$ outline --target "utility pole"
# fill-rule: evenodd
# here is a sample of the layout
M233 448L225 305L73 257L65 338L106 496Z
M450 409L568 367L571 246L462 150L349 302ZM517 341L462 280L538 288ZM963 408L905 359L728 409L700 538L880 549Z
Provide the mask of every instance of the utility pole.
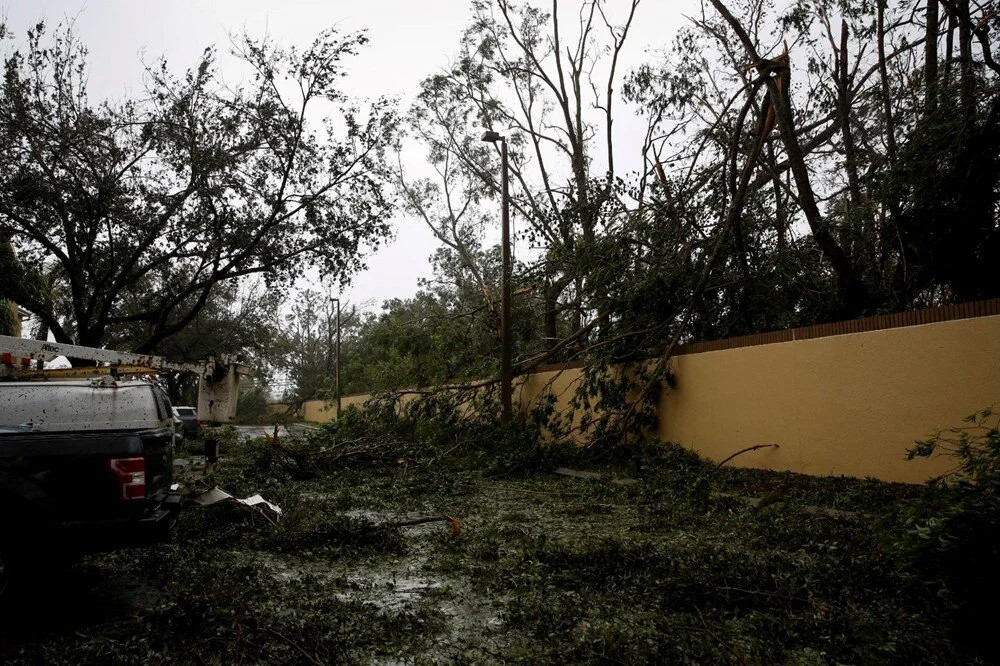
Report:
M508 150L506 138L495 131L486 131L482 137L483 141L493 143L500 142L502 170L501 178L502 186L502 254L501 341L502 346L501 359L501 401L502 407L501 424L509 424L512 418L512 363L511 306L512 279L509 206Z
M331 301L336 303L336 337L335 360L335 388L337 412L337 417L338 421L341 413L341 385L340 381L341 359L341 308L340 299L331 297Z

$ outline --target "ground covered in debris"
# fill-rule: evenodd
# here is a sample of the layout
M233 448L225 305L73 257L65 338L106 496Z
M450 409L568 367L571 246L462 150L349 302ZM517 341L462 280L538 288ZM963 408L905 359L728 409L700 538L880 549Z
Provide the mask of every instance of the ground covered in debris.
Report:
M418 444L318 431L305 439L226 441L221 464L207 475L187 469L182 480L191 491L218 486L241 498L258 492L284 510L276 524L263 511L227 504L185 510L171 544L89 557L65 573L40 583L39 592L4 618L2 632L5 661L53 662L204 663L577 663L581 662L812 663L956 662L967 658L950 641L934 597L913 580L891 544L920 488L857 480L816 478L715 467L676 447L660 445L624 458L595 461L563 449L476 442L421 448ZM553 474L558 466L597 473L589 478Z

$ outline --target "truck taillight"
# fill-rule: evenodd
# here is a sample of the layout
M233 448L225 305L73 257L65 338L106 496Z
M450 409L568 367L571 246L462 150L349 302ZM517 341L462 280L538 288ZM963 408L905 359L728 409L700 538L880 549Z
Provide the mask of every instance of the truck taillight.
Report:
M118 479L122 500L145 499L146 495L146 463L144 457L133 457L131 458L113 458L108 461L108 466Z

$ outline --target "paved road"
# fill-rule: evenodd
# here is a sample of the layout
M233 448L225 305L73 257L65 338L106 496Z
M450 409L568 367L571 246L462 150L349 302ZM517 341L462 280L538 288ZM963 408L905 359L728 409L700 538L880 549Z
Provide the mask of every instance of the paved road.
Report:
M274 426L250 425L236 425L235 428L241 441L245 441L262 438L266 435L270 436L274 434ZM278 433L279 439L311 428L308 426L295 424L290 426L291 434L286 426L278 426Z

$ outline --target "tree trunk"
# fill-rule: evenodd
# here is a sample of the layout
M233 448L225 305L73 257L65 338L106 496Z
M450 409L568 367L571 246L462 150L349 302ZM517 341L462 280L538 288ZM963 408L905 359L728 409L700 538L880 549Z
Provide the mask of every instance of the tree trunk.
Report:
M953 13L947 11L948 19L948 24L946 36L944 75L946 84L951 84L951 72L953 59L954 43L954 38L957 27L957 20Z
M930 113L936 105L936 92L938 76L938 43L939 5L938 0L927 0L926 11L926 33L924 74L925 80L925 111Z
M850 79L847 54L848 44L848 28L846 20L842 20L840 46L840 52L838 60L837 84L838 98L838 112L844 145L845 167L847 173L851 203L855 208L861 204L861 189L857 166L857 153L852 131L850 115L851 108L850 87Z
M182 398L180 394L180 389L177 375L174 373L166 373L160 376L166 380L168 396L173 406L183 404Z
M772 177L772 184L775 203L775 219L777 239L776 241L778 250L783 251L787 246L787 226L788 226L786 213L782 199L782 192L780 180L780 176L776 174ZM773 167L775 161L773 145L768 145L768 160Z
M544 291L544 331L546 346L551 348L559 342L558 330L558 300L569 281L568 277L564 276L555 281L549 281L546 285Z
M887 0L877 0L877 38L878 60L882 89L882 97L887 150L887 156L890 163L894 163L896 159L895 128L892 107L892 97L887 68L885 46L885 30L884 11Z
M795 130L787 84L780 87L772 78L768 82L773 99L777 100L776 109L777 121L802 207L814 239L824 255L835 271L843 302L843 317L856 317L865 310L867 303L867 290L857 275L848 256L832 235L818 208L801 148Z
M970 26L969 16L969 0L958 0L959 15L959 35L960 69L961 74L960 83L960 97L963 115L968 119L972 119L975 115L973 62L972 57L972 32Z

